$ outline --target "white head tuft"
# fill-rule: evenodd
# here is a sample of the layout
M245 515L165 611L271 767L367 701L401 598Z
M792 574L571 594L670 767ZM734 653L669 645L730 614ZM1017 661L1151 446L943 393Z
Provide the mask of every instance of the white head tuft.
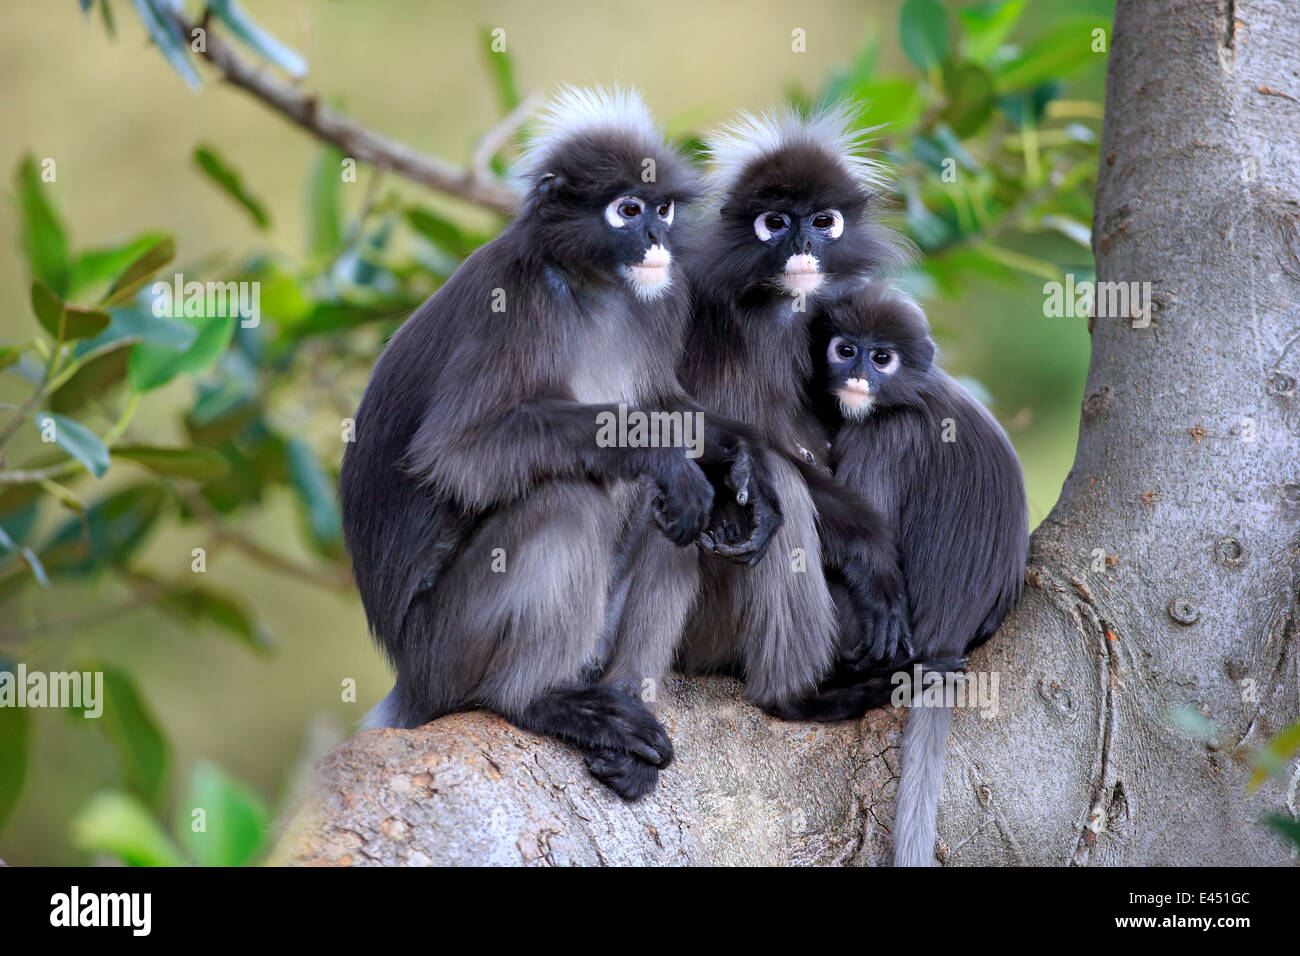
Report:
M613 132L657 143L662 141L663 133L654 120L639 93L630 88L617 86L610 88L580 88L566 85L561 87L543 109L536 120L533 135L524 149L515 174L526 179L541 173L552 149L575 135L600 131Z
M742 113L708 137L707 148L714 170L714 191L722 195L730 192L737 179L752 162L795 144L808 144L819 148L840 164L848 178L872 189L880 187L888 180L886 166L864 154L872 134L882 127L859 127L860 108L848 100L821 107L805 115L791 107L757 113Z

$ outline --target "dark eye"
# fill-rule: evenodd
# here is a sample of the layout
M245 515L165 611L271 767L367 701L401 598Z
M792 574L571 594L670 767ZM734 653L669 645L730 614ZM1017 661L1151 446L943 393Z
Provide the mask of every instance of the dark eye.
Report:
M672 210L672 203L663 203L658 208L658 213L661 218L667 218L670 214Z
M639 205L631 201L625 201L619 206L618 211L624 218L629 219L635 218L640 214L641 210Z
M841 337L836 336L829 344L829 354L832 361L837 361L844 362L852 360L858 353L857 347L851 342Z
M755 232L760 241L767 242L776 234L785 230L789 224L789 219L785 214L774 212L765 212L757 217L754 223Z
M883 349L877 349L872 352L870 358L872 363L879 368L885 368L890 365L894 357L891 351Z
M832 225L833 221L832 217L829 214L824 213L816 215L813 219L813 224L816 228L823 229L828 228Z

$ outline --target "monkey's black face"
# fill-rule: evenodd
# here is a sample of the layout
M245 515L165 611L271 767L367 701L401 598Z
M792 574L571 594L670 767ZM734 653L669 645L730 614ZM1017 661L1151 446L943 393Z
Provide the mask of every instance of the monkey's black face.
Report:
M536 183L532 209L534 238L543 253L571 275L625 283L638 298L651 299L663 293L673 281L675 228L679 230L683 209L698 193L696 178L684 161L663 144L627 137L606 136L568 143Z
M922 392L930 377L935 349L923 314L912 301L897 293L867 287L827 303L825 322L817 339L817 347L824 348L825 376L828 389L837 400L842 414L849 419L863 418L876 409L922 404Z
M728 200L722 211L725 255L749 286L761 285L777 293L790 295L814 293L833 280L867 272L884 258L878 235L871 230L865 218L870 196L834 159L812 144L795 144L755 161L736 180L743 185Z

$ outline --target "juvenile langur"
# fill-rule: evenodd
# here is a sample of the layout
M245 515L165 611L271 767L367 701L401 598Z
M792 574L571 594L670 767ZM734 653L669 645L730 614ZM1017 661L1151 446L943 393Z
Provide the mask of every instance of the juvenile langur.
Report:
M784 709L787 718L830 720L860 716L867 708L887 703L893 686L892 672L915 663L933 674L923 684L964 666L964 655L994 633L1021 593L1028 549L1027 507L1020 465L1005 432L979 402L933 362L935 350L924 314L910 298L877 283L854 283L824 301L814 340L821 366L816 387L823 399L820 414L831 435L830 462L837 479L860 491L897 531L902 569L907 585L913 656L852 673L873 656L861 647L846 647L841 672L818 692ZM894 832L896 865L928 865L933 861L936 810L942 780L951 710L946 706L921 706L917 695L906 721Z
M676 260L682 206L698 191L692 170L663 140L640 99L631 93L567 90L550 108L523 163L521 205L516 219L465 263L394 335L377 362L357 414L356 441L346 449L339 483L345 537L370 626L396 670L396 687L367 720L371 726L415 727L449 712L484 706L525 729L565 740L584 750L593 773L627 800L648 792L673 753L669 737L637 693L667 667L696 582L695 547L715 495L705 469L744 499L770 501L742 441L711 425L694 448L601 441L602 423L620 414L619 403L641 410L692 411L675 378L687 314L687 289ZM653 620L606 639L609 588L616 576L630 589L663 593ZM647 528L633 569L614 567L615 543L630 524ZM753 561L765 543L723 541ZM764 527L780 523L768 507Z
M686 628L678 662L688 671L724 671L742 675L750 698L769 708L812 690L835 660L838 626L822 563L846 581L853 635L882 659L890 659L906 641L907 609L892 531L859 496L835 482L821 461L827 437L809 402L809 323L818 295L834 280L863 275L898 257L890 233L871 221L879 169L861 155L862 142L848 110L832 109L805 118L795 112L743 117L710 141L718 208L700 238L704 253L687 264L696 305L681 368L682 385L708 409L751 426L771 450L760 457L777 491L784 520L765 562L744 570L709 557L701 558L701 589ZM736 535L730 501L721 500L712 527ZM714 551L726 554L726 541Z

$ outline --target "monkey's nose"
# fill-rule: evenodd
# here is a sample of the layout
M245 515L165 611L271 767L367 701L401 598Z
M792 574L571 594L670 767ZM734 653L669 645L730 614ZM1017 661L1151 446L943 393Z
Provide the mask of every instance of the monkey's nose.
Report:
M806 255L811 254L812 245L810 239L805 238L803 242L801 252Z
M660 241L658 233L656 229L652 228L647 230L647 236L651 245L659 245Z

